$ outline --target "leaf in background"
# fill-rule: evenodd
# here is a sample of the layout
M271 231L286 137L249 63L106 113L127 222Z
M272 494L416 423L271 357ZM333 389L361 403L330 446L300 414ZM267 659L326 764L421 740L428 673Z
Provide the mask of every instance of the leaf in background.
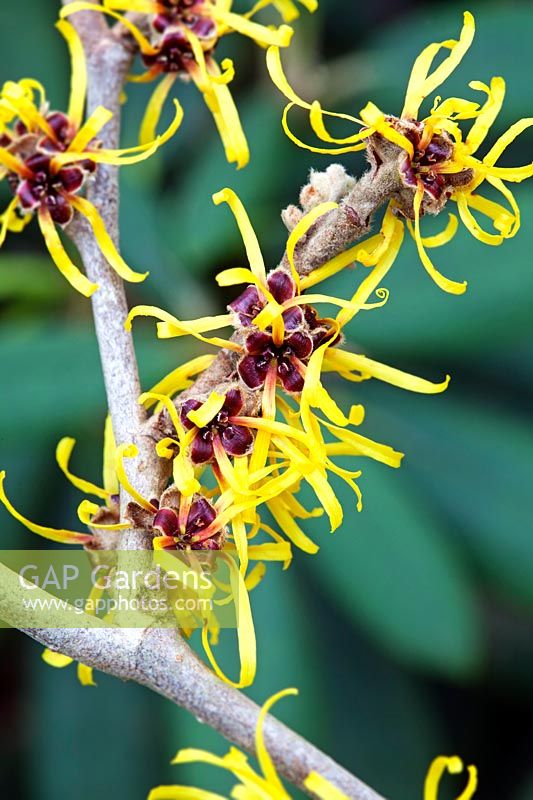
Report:
M531 334L531 298L533 294L533 272L531 268L530 243L533 226L533 190L520 186L515 192L523 213L523 225L517 236L498 247L484 245L476 240L461 226L454 240L448 245L431 251L432 258L443 273L450 277L469 280L467 292L459 297L443 293L428 276L419 260L413 243L408 233L397 261L382 284L391 291L389 301L382 309L359 314L348 328L348 335L365 352L375 349L380 354L411 353L422 359L434 356L442 361L443 356L460 354L481 355L496 342L500 344L518 341ZM346 271L338 278L326 284L328 293L347 297L361 279L359 274L367 268L360 266L354 271ZM444 228L446 215L441 215L432 225L429 219L427 230Z
M531 454L533 450L533 436L526 420L502 412L498 406L474 401L461 395L456 380L436 408L432 408L418 398L397 394L384 411L383 400L369 403L369 421L384 439L394 434L394 441L402 446L408 454L403 469L427 500L450 524L454 537L466 546L490 584L500 592L531 607L533 603L533 553L531 527Z
M59 303L65 300L67 294L70 290L67 283L60 275L49 257L26 253L3 254L0 269L0 301L13 300L48 303Z
M323 592L333 598L344 617L362 626L389 653L407 663L449 677L472 675L479 667L484 653L478 610L471 580L454 545L450 543L446 526L428 507L427 498L408 488L397 471L386 472L384 467L364 462L361 483L364 494L364 509L359 515L355 512L353 499L343 487L337 494L345 510L345 523L333 537L328 533L326 524L322 521L320 534L314 536L321 544L319 555L308 561Z

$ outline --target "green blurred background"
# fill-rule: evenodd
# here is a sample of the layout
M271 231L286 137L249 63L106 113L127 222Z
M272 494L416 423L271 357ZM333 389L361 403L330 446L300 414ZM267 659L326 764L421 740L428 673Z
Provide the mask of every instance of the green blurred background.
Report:
M409 240L386 283L392 295L386 308L354 320L348 335L366 354L432 379L453 374L449 392L437 397L410 395L380 383L337 385L337 396L345 405L358 400L367 404L366 432L408 453L400 471L364 464L364 513L347 510L344 527L332 537L322 521L310 525L322 547L315 558L299 553L287 574L273 566L253 597L259 649L258 679L249 694L258 701L292 684L302 693L278 706L279 716L393 800L420 798L427 763L438 753L457 753L480 767L480 797L533 800L533 547L531 524L531 409L533 184L516 189L525 219L519 235L499 248L484 247L463 231L434 257L446 275L470 281L467 295L457 298L441 293L425 273ZM130 301L158 304L185 318L221 311L226 303L212 280L219 268L244 264L241 244L229 211L212 207L210 194L228 184L245 202L270 262L274 265L285 240L278 210L295 199L310 167L324 168L331 159L298 151L280 130L281 97L270 87L261 50L234 36L219 48L239 65L234 89L252 148L252 164L239 174L226 165L210 116L192 87L178 89L187 112L181 133L147 164L122 170L122 248L132 266L152 271L145 285L128 287ZM143 689L99 675L97 689L80 688L73 669L55 671L40 661L40 647L16 632L0 635L1 772L3 797L140 800L158 783L189 782L223 791L225 777L205 769L171 767L168 762L180 746L204 746L224 753L225 742L179 709ZM0 257L1 468L7 468L9 496L27 515L48 524L73 525L78 497L54 465L53 450L61 435L79 439L74 463L78 472L98 478L105 403L89 303L68 288L46 256L34 224L21 236L11 236ZM412 60L425 42L456 36L464 7L448 2L322 0L318 14L301 18L286 67L301 94L342 110L356 111L370 98L392 113L399 113ZM494 133L531 112L533 5L502 1L471 3L479 27L475 44L443 94L471 94L467 81L505 75L509 94ZM58 6L54 0L28 0L23 5L3 4L0 10L0 81L32 75L46 83L54 107L65 105L68 63L62 40L52 27ZM136 336L144 387L200 349L188 342L156 342L152 326L140 324ZM131 85L125 116L124 142L133 143L149 89ZM38 547L40 543L0 509L3 547ZM532 138L526 135L512 147L509 164L530 162ZM349 296L354 278L348 273L331 284L331 294ZM232 633L220 647L225 666L235 671ZM342 158L348 170L359 175L365 164L359 154Z

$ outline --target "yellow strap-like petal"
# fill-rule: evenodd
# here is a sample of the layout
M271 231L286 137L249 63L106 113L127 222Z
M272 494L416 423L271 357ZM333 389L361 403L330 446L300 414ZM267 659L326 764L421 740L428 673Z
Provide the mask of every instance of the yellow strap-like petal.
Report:
M192 376L199 374L209 367L213 362L215 357L212 353L194 358L177 368L167 375L151 388L150 392L145 395L146 399L144 402L145 408L149 408L157 401L149 399L148 395L153 394L165 395L171 397L179 391L181 391L192 385Z
M415 233L415 240L419 256L423 265L430 276L441 289L449 293L459 295L465 293L467 286L467 282L460 283L447 278L440 273L435 267L425 250L420 231L420 212L424 191L423 185L420 184L414 196L413 206L415 217L414 225ZM461 214L461 208L459 205L459 210Z
M151 790L148 796L148 800L226 800L228 799L218 794L195 787L172 785L160 786Z
M62 162L61 158L66 159L73 153L79 152L82 153L98 134L105 125L112 119L113 115L111 111L102 106L98 106L85 123L78 131L76 135L69 145L67 153L58 154L54 160L54 163L61 164Z
M89 534L62 529L55 529L33 523L22 515L12 506L5 493L4 487L5 471L0 471L0 500L12 516L29 530L47 539L64 544L86 544L90 542L92 538Z
M191 422L199 428L205 427L218 413L224 404L226 398L224 394L220 394L215 391L213 391L205 402L197 409L189 411L187 415Z
M312 771L304 781L304 786L317 797L321 800L350 800L347 796L319 774Z
M245 248L250 268L260 285L266 286L266 271L263 257L259 243L250 219L242 202L233 190L226 188L213 195L213 202L217 206L224 202L228 205L232 212L238 225Z
M139 316L152 317L162 321L157 324L158 338L171 338L186 335L191 335L203 342L219 347L231 349L237 352L242 352L242 347L233 342L215 337L204 337L201 332L215 329L219 327L225 327L231 324L232 316L227 314L222 317L208 317L188 322L179 320L168 312L153 306L135 306L130 312L125 322L126 330L131 330L132 320Z
M249 37L258 43L267 46L287 47L289 44L293 35L293 29L286 25L282 25L277 29L258 24L248 19L243 15L230 12L220 9L215 6L208 6L209 11L214 18L236 32Z
M157 509L132 486L126 473L123 461L124 458L134 458L138 456L139 452L138 448L133 444L122 444L117 447L116 456L116 466L117 476L120 484L131 497L143 508L155 514Z
M212 114L224 147L227 161L236 164L237 170L244 167L249 163L250 153L246 137L242 127L239 114L229 87L225 82L220 82L216 62L211 61L211 70L216 70L215 75L209 76L209 86L204 89L199 85L207 105ZM196 80L194 71L191 76Z
M223 673L215 659L209 641L209 631L206 624L202 630L202 640L205 651L211 665L218 677L235 688L243 688L251 685L254 681L256 670L256 640L249 598L244 579L232 558L226 558L230 571L230 579L237 616L237 629L239 656L241 665L239 680L235 682L231 680Z
M69 49L71 61L71 77L70 96L68 110L68 117L77 130L81 127L83 119L87 89L87 73L84 49L80 38L75 28L69 21L62 19L57 22L56 26L66 41Z
M401 116L406 118L416 119L420 106L425 98L447 79L460 63L472 43L475 32L475 22L471 13L467 11L464 14L464 22L458 41L448 40L440 43L432 44L425 48L415 61L408 84L404 106ZM431 66L436 55L443 48L449 49L450 53L433 72L429 73Z
M97 685L93 677L93 668L82 663L78 663L77 668L77 676L79 681L82 686L89 686L96 687Z
M104 489L87 480L75 476L69 469L69 461L77 440L70 437L64 437L59 442L56 448L56 460L63 473L67 478L76 488L85 493L95 495L105 500L109 499L109 493Z
M140 49L143 54L153 55L157 53L157 48L153 47L149 41L135 24L126 16L118 13L105 5L96 4L82 0L75 0L62 8L60 12L60 17L64 18L79 11L89 11L102 13L112 17L126 27L129 32L137 43Z
M440 756L433 761L429 769L425 780L424 789L424 800L438 800L439 785L446 770L451 774L460 774L463 770L463 762L459 757L455 756L448 757ZM468 784L457 800L470 800L476 792L477 786L477 769L473 766L468 766Z
M331 211L338 208L338 204L334 202L326 202L320 204L303 216L293 229L288 237L286 250L293 277L299 292L300 282L300 276L295 264L294 257L296 247L298 243L308 232L318 219Z
M119 485L116 472L116 445L113 431L111 418L108 413L105 420L104 431L103 464L103 486L109 496L118 495L119 491Z
M16 216L15 211L19 202L18 196L15 196L11 201L3 213L0 218L0 248L4 244L7 233L11 228L13 216Z
M446 228L438 234L427 237L422 237L422 243L425 248L433 248L443 246L451 241L457 233L458 227L458 220L456 216L450 213L448 222ZM415 232L411 220L407 220L407 224L412 237L415 238Z
M149 273L147 272L141 274L132 270L126 263L117 250L113 242L106 229L105 224L94 205L84 198L80 197L69 197L69 201L74 208L88 220L93 230L95 237L104 256L110 265L121 278L127 281L136 283L144 281Z
M502 233L495 234L489 233L483 230L469 208L469 197L468 193L456 192L453 198L456 200L460 216L462 221L465 226L474 237L485 244L496 246L503 242L504 237Z
M469 86L474 89L484 91L487 95L487 99L470 130L466 138L465 143L470 153L475 153L485 139L490 128L494 122L500 111L505 97L505 82L503 78L494 76L491 80L490 87L478 81L474 81L470 82Z
M95 523L91 520L98 512L100 508L98 505L86 499L79 504L77 511L78 517L82 523L93 528L111 531L118 531L127 529L131 527L130 522L122 523L115 523L105 524Z
M450 376L446 377L445 381L436 384L424 379L414 376L392 367L385 365L361 355L330 347L324 357L323 369L341 373L355 370L366 376L373 377L377 379L406 390L424 394L436 394L445 391L449 384Z
M176 74L168 73L157 85L151 96L146 108L141 125L139 140L141 144L146 144L152 142L156 137L156 129L159 122L163 107L176 78Z
M406 151L412 159L414 153L414 147L412 142L405 136L398 131L385 119L385 115L380 110L374 103L368 102L366 106L361 110L360 115L365 124L370 127L382 136Z
M296 522L290 511L283 502L282 499L274 498L266 504L280 528L296 547L305 552L312 555L317 553L319 549L318 545L308 537Z
M92 283L78 268L71 260L66 251L57 232L53 221L46 207L40 206L38 213L38 220L40 228L48 250L55 264L61 273L72 286L80 293L86 297L90 297L98 288L98 284Z
M51 650L47 648L42 652L41 656L44 662L51 666L55 668L61 669L66 667L73 663L73 659L65 655Z
M275 787L289 800L289 796L285 791L265 744L263 730L266 717L272 707L281 699L288 696L294 696L298 695L298 690L294 688L289 688L272 695L262 706L258 718L255 735L255 743L256 755L264 776L268 783Z
M4 147L0 147L0 164L4 166L9 172L13 172L23 178L29 178L33 177L33 173L31 171L18 157L14 155Z
M325 426L341 441L352 446L353 448L352 454L368 457L392 467L397 468L399 467L403 458L403 454L395 451L390 446L381 444L373 441L353 431L347 430L324 422Z

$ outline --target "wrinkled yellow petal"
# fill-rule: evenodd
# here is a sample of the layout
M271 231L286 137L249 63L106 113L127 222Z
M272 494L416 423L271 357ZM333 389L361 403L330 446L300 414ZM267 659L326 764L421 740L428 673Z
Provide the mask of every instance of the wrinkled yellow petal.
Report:
M414 153L414 147L411 141L405 136L398 131L386 120L385 116L373 102L368 102L366 106L361 110L360 115L365 124L370 127L382 136L406 151L412 159Z
M208 628L205 624L202 631L202 642L209 661L217 676L235 688L243 688L251 685L254 681L256 670L256 640L249 598L244 579L233 560L229 557L227 561L230 571L230 579L237 616L237 631L239 655L241 666L239 680L235 682L231 680L223 673L215 659L209 641Z
M506 89L504 79L500 77L493 77L490 84L490 87L478 81L473 81L469 83L470 87L476 90L483 91L487 94L487 100L481 110L470 130L466 138L465 143L470 152L474 154L486 137L488 132L499 113L503 104Z
M215 357L212 353L194 358L174 370L152 387L149 393L146 393L144 403L145 408L150 408L156 401L150 399L148 395L153 394L165 395L170 397L192 385L192 376L199 374L209 367L213 362Z
M289 796L285 791L265 744L263 732L264 723L267 715L271 708L281 699L288 696L294 696L298 694L298 690L294 688L290 688L279 692L270 697L262 706L257 720L255 736L255 748L258 761L267 782L290 800Z
M119 491L119 485L116 472L116 445L113 431L111 418L109 414L106 417L104 428L103 468L103 485L105 490L109 496L118 495Z
M77 511L78 517L82 523L93 528L111 531L118 531L127 529L131 527L131 523L100 524L92 522L92 519L100 509L98 505L86 499L79 504Z

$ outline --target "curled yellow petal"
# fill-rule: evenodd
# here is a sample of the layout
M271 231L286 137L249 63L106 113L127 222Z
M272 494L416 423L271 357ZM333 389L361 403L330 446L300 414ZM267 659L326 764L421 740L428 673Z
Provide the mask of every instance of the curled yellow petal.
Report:
M81 126L83 119L87 89L87 73L84 49L78 33L72 24L63 18L56 23L56 27L63 36L68 45L71 59L71 79L70 96L68 110L68 118L78 130Z
M141 144L147 144L156 138L156 130L161 114L163 106L176 79L176 74L168 73L157 85L148 102L141 125L139 140Z
M251 271L261 285L266 286L266 272L265 265L260 245L249 217L242 202L234 191L228 188L225 188L213 195L213 203L218 206L222 203L227 203L235 218L244 244Z
M256 640L249 598L244 579L232 558L226 558L230 573L230 580L237 616L237 631L239 655L241 666L239 680L235 682L228 678L220 668L214 657L209 641L209 629L206 623L202 630L202 641L206 654L213 669L219 678L235 688L243 688L251 685L254 681L256 670Z
M374 103L368 102L366 106L361 110L360 115L363 122L382 136L406 151L412 159L414 153L414 147L412 142L405 136L398 131L386 120L385 116Z
M56 460L63 473L67 478L76 488L85 493L95 495L105 500L109 498L109 493L104 489L87 480L75 476L69 469L69 461L77 440L70 437L64 437L59 442L56 448Z
M105 490L109 496L118 495L119 491L119 485L116 472L116 445L113 431L111 418L108 413L105 420L104 431L103 464L103 485Z
M199 428L205 427L216 415L221 409L225 401L225 395L213 391L205 402L197 409L189 411L187 415L191 422Z
M117 447L116 456L116 470L118 479L120 484L131 497L143 508L155 514L157 509L133 487L128 478L125 469L124 462L124 458L134 458L138 456L139 452L137 447L133 444L122 444Z
M338 204L334 202L326 202L320 204L303 216L293 229L288 237L286 251L294 280L299 290L300 283L300 276L295 264L294 258L296 246L299 242L309 231L319 218L333 210L338 208Z
M281 699L288 696L294 696L298 695L298 690L294 688L288 688L273 695L262 705L257 722L255 736L255 745L256 755L264 776L267 782L273 789L286 794L265 744L263 732L264 723L267 715L271 708Z
M167 375L151 388L150 392L146 394L143 403L145 408L149 408L157 401L150 398L149 394L172 396L178 392L192 385L192 376L201 373L213 363L215 357L212 353L194 358L177 368Z
M474 89L483 91L487 94L487 98L486 102L479 113L466 138L465 143L470 153L474 153L479 147L485 139L488 132L494 122L502 107L505 95L505 82L503 78L499 77L493 77L490 84L490 87L478 81L474 81L470 82L469 86Z
M433 383L427 380L414 376L361 355L334 348L330 348L324 357L324 369L343 373L355 370L364 376L373 377L377 379L406 390L424 394L436 394L445 391L449 385L450 375L442 383Z
M77 511L78 517L82 523L93 528L111 531L118 531L127 529L131 527L131 524L127 522L125 523L103 524L93 522L92 518L97 514L100 509L98 505L86 499L79 504Z
M242 15L233 13L214 6L209 8L211 14L214 18L227 26L231 29L241 34L249 37L261 44L267 46L285 47L289 45L293 34L293 29L286 25L282 25L277 29L258 24L246 18Z
M424 800L438 800L439 786L445 772L447 771L451 774L460 774L463 770L463 761L457 756L446 757L444 756L438 756L431 764L426 777L424 787ZM468 782L466 787L456 800L471 800L477 789L477 769L472 765L468 767Z
M460 283L447 278L440 273L435 267L426 253L422 239L420 229L420 212L424 191L422 183L418 188L414 197L413 206L415 217L414 227L415 229L415 240L419 256L422 263L429 275L442 290L456 295L463 294L466 290L467 286L467 282ZM461 214L461 207L459 204L459 210Z
M471 45L475 32L475 22L471 13L467 11L464 14L464 21L459 40L449 40L428 45L417 58L414 63L407 88L404 107L401 116L405 118L416 119L423 100L448 78L458 65ZM450 53L431 74L429 71L436 56L441 49L449 49Z
M28 529L32 532L52 541L64 544L88 544L92 538L89 534L62 529L54 529L34 523L27 519L14 508L6 496L4 488L5 471L0 471L0 500L11 515Z

